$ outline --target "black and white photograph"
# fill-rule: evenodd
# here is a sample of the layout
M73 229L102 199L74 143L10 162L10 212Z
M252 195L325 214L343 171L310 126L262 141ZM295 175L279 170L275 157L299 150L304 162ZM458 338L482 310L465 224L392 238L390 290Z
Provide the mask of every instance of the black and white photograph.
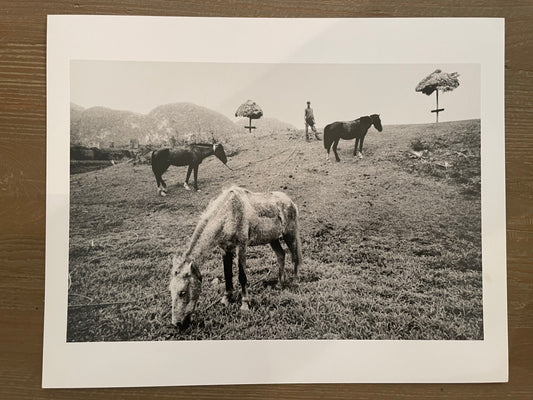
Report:
M70 145L70 199L68 341L310 339L483 340L480 171L480 65L371 65L164 63L75 60L71 62Z
M426 382L490 382L507 380L507 342L505 282L505 218L503 92L503 21L495 19L295 19L51 16L48 23L47 70L47 193L46 282L43 387L90 387L283 383Z

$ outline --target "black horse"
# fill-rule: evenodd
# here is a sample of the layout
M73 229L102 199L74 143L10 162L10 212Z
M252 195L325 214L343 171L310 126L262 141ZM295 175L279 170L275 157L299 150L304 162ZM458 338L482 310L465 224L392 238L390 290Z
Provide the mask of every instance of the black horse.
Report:
M380 132L383 130L380 118L378 114L371 114L373 115L360 117L360 118L353 121L341 122L334 122L328 125L324 129L324 146L327 151L327 159L329 162L329 154L331 146L333 145L333 150L337 162L341 161L337 152L338 143L341 138L347 140L356 139L353 156L356 156L358 147L359 145L359 157L362 158L363 141L368 130L372 125Z
M197 180L199 164L207 157L214 155L226 165L227 159L223 146L220 144L190 144L192 145L172 149L166 148L158 150L152 152L152 169L155 176L160 196L166 196L167 190L166 182L162 179L162 174L167 170L170 165L179 166L183 166L188 165L188 169L184 186L186 190L191 190L188 184L191 173L194 168L194 189L198 190Z

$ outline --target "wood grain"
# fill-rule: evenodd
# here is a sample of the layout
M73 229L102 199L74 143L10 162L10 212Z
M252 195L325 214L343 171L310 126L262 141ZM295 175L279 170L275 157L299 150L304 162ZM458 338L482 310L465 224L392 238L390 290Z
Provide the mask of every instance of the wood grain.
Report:
M509 2L504 0L472 1L405 1L291 0L250 1L222 0L208 2L147 0L51 1L45 2L0 0L0 286L0 399L89 399L244 398L256 399L273 398L304 399L320 398L399 399L495 399L499 398L532 399L533 393L533 161L531 125L533 121L532 93L533 61L533 4L530 0ZM42 334L44 291L46 131L46 14L93 14L282 17L506 17L506 147L509 344L510 354L510 383L473 385L277 385L85 390L41 390Z

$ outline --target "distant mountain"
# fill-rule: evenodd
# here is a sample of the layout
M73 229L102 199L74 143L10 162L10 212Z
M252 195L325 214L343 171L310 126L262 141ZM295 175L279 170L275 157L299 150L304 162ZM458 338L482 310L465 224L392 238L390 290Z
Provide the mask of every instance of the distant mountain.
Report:
M292 130L296 130L296 128L291 124L277 120L277 119L269 117L263 117L259 119L252 120L252 126L256 126L255 132L260 133L277 133L286 132ZM245 131L245 126L248 126L250 119L242 118L234 122L240 130Z
M189 139L210 141L212 136L219 140L223 137L238 132L236 126L227 118L221 114L203 107L188 103L174 103L157 107L146 115L125 111L115 110L103 107L94 107L85 109L71 102L71 144L78 144L93 147L110 147L113 143L115 147L128 147L131 140L136 140L141 144L157 144L170 143L171 138L181 141L185 141Z
M97 147L108 147L112 145L119 146L129 145L131 139L137 139L146 132L149 128L146 123L146 118L143 114L138 114L128 111L123 111L115 110L103 107L92 107L81 112L77 126L77 134L71 130L71 141L73 143ZM73 125L71 121L71 129Z
M74 103L70 103L70 130L71 140L72 142L74 138L74 141L78 140L79 136L79 124L84 108Z
M181 138L193 137L203 141L211 141L211 133L218 140L222 137L237 133L236 127L228 118L221 114L207 108L190 103L172 103L156 107L147 116L154 128L147 138L149 142L158 143L165 141L172 137Z
M84 109L85 108L81 106L71 102L70 105L71 112L75 112L79 114L76 115L82 114L81 113Z

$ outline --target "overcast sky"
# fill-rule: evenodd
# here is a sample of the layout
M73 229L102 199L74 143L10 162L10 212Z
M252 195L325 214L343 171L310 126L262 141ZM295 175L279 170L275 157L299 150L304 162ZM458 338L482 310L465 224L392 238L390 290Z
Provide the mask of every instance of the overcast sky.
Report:
M364 115L380 114L384 125L434 122L436 116L429 111L435 108L435 94L428 96L414 91L416 86L424 77L438 68L446 72L459 72L460 86L453 91L439 95L439 108L445 108L438 121L447 121L480 118L480 69L478 64L384 64L378 65L356 64L251 64L183 63L109 61L71 61L71 101L83 107L102 106L120 110L127 110L145 114L159 105L178 102L190 102L218 111L235 122L234 112L244 101L251 99L260 105L265 117L273 117L303 129L303 117L307 99L311 101L317 125L322 127L331 122L339 120L352 120Z

